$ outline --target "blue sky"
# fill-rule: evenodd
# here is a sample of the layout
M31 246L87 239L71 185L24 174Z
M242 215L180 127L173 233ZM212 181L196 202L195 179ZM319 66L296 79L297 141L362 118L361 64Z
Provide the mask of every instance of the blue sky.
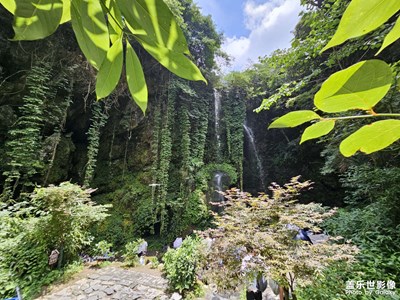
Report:
M223 50L229 54L234 60L230 69L241 70L252 63L257 61L258 57L270 54L277 49L281 49L290 47L290 42L293 37L292 32L299 19L299 14L301 10L300 4L300 0L194 0L205 15L211 15L216 25L218 31L223 32L225 36L225 40L223 46Z

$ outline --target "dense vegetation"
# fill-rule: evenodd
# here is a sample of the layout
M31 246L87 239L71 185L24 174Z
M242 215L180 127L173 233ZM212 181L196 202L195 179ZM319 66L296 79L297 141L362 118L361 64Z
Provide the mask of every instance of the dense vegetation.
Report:
M215 58L227 59L220 49L223 37L216 30L211 18L203 16L192 0L167 0L168 5L181 29L175 34L186 38L192 61L196 64L190 76L174 75L158 63L163 58L148 50L153 41L127 35L121 30L119 38L110 37L121 50L115 59L122 58L122 35L125 39L127 56L136 52L142 65L148 91L148 101L144 101L127 78L119 79L105 91L99 88L102 75L96 75L99 64L85 52L92 65L83 57L74 36L77 24L62 23L52 36L42 40L13 42L12 15L0 5L0 182L2 187L0 225L0 297L12 295L16 286L21 287L26 298L32 297L45 285L60 277L79 257L79 253L90 253L104 244L108 250L123 252L128 264L137 264L135 253L141 237L149 241L151 250L159 250L178 236L185 236L196 230L212 229L201 235L219 236L220 231L227 230L225 236L210 253L203 253L198 238L187 238L179 251L170 250L164 257L166 274L172 289L189 295L191 290L200 291L196 275L201 266L215 266L205 278L216 281L220 288L234 288L242 283L240 265L245 252L237 254L235 246L264 257L252 271L263 272L273 265L271 276L300 299L373 299L365 295L345 295L347 281L396 281L400 276L400 236L399 143L395 142L379 152L344 157L339 150L340 141L370 121L365 118L336 121L334 130L317 141L306 141L299 145L304 127L287 129L266 129L274 120L290 111L313 110L313 99L323 82L336 72L343 70L362 60L373 59L396 21L396 13L384 24L368 34L321 52L332 36L350 0L302 1L305 9L295 30L292 47L262 58L247 70L220 77ZM290 238L291 232L279 226L291 223L303 227L320 228L351 241L359 249L334 244L319 248L296 244ZM225 196L232 205L216 221L209 209L222 210L209 202L221 201L216 189L226 190L233 185L251 193L264 192L273 194L256 197L232 191ZM374 108L374 113L400 113L399 88L394 84ZM388 46L376 56L386 62L397 83L400 57L398 40ZM300 195L296 192L310 182L283 184L298 175L313 182L311 191ZM48 265L48 256L55 248L61 252L57 265ZM293 282L287 281L287 273L298 275L300 283L295 292ZM328 114L316 111L324 117L351 116L350 112ZM220 266L220 258L226 262L225 273L216 272ZM257 232L262 243L245 239ZM300 254L306 263L299 265L292 259ZM200 81L188 81L177 76L192 79L207 79L208 85ZM320 206L339 207L337 214ZM342 263L343 257L352 261L356 252L354 264ZM234 233L240 223L242 234ZM308 255L310 247L319 253ZM312 260L319 260L321 265L312 265ZM275 181L270 192L266 187ZM287 272L276 272L286 267ZM266 236L275 236L272 242Z

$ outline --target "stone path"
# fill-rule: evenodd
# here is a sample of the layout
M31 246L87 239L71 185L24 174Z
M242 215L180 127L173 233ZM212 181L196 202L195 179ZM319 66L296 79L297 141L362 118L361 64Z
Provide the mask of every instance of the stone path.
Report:
M131 300L142 299L151 300L153 299L166 300L171 298L165 292L167 285L167 281L160 276L152 275L147 273L139 272L133 269L124 269L112 266L108 266L94 272L62 289L47 295L37 298L37 300L91 300L104 299Z
M163 278L158 270L151 269L147 266L138 267L133 269L122 269L119 264L114 264L97 270L87 269L78 275L78 278L60 286L56 286L49 294L40 297L35 300L133 300L180 300L181 296L178 294L169 295L166 291L167 287L167 281ZM219 295L209 287L206 287L205 296L197 300L236 300L241 297L238 292L227 295ZM277 296L273 294L272 290L269 287L263 294L263 300L278 300Z

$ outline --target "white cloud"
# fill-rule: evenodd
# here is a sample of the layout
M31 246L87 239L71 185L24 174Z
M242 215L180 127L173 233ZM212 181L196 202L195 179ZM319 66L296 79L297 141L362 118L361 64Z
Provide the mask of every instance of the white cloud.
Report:
M233 57L240 57L244 55L249 51L250 44L250 40L248 38L244 37L236 38L238 37L234 37L232 38L227 38L224 45L224 50L228 53Z
M299 19L298 13L301 11L300 0L273 0L267 1L261 4L257 4L252 0L247 0L244 7L245 21L246 27L251 31L248 37L234 37L226 39L223 45L223 49L234 59L231 68L238 70L243 69L250 60L256 62L258 57L267 55L278 49L288 48L293 37L292 32Z

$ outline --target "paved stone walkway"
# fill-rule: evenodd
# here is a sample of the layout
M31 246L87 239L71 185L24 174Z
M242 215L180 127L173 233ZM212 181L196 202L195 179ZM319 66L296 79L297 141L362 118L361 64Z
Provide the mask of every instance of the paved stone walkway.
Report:
M147 266L131 269L124 269L117 265L112 265L96 270L91 270L87 273L81 273L81 279L76 280L57 287L53 291L46 295L38 298L35 300L138 300L180 300L181 296L177 294L170 295L166 293L167 285L167 281L162 277L158 271L149 269ZM209 287L205 290L205 296L197 300L236 300L240 298L239 292L232 293L228 295L219 295ZM263 300L278 300L277 296L273 294L272 290L269 287L263 294Z
M93 300L102 299L133 300L142 299L151 300L153 299L166 300L171 298L164 292L167 287L167 282L162 277L140 272L130 269L123 269L116 267L110 266L101 269L74 283L60 290L45 296L40 297L36 300Z

